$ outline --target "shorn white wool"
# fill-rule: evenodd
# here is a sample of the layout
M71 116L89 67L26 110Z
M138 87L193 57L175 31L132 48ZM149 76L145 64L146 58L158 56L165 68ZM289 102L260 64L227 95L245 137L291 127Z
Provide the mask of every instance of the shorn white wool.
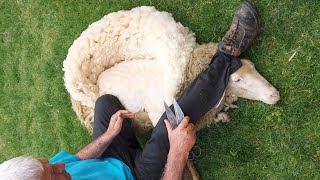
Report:
M65 74L65 86L73 99L90 108L93 108L95 100L102 94L111 94L116 95L127 109L134 112L146 110L151 120L157 120L160 116L163 110L163 101L171 104L179 86L183 80L184 71L196 43L194 35L188 28L175 21L170 13L157 11L154 7L147 7L143 6L127 11L120 11L106 15L100 20L90 25L73 44L69 49L67 57L63 63Z

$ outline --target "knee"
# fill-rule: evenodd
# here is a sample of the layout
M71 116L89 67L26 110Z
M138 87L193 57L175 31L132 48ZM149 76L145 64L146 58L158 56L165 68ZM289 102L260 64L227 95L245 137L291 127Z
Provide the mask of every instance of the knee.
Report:
M102 96L101 96L96 100L95 107L95 114L106 114L110 115L110 116L118 111L118 110L123 109L124 109L123 105L122 105L117 97L113 95L107 94Z
M119 101L116 96L110 95L111 94L107 94L99 97L96 101L94 111L94 131L96 131L97 127L102 127L107 126L107 123L111 117L119 108Z
M118 102L119 101L117 97L113 95L109 94L107 94L100 96L96 101L95 105L96 107L99 106L105 106L109 104L113 104Z

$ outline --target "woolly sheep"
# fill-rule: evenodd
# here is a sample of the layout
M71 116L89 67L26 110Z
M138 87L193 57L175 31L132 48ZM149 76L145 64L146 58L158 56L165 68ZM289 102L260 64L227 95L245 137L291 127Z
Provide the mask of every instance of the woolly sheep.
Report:
M251 61L245 59L241 59L243 65L240 69L231 75L226 91L225 96L220 104L217 108L213 108L201 119L197 125L198 130L208 124L221 121L226 122L231 118L224 112L219 112L222 110L226 111L230 108L234 108L237 107L231 103L236 101L238 97L249 99L262 101L268 104L275 104L280 98L278 91L256 71ZM210 42L209 44L197 45L194 50L185 70L183 83L179 87L176 94L176 99L180 94L196 77L202 71L207 67L216 49L216 44ZM93 113L93 108L82 105L80 101L72 100L73 107L82 123L84 123L89 130L92 131ZM137 113L137 115L134 124L137 130L141 133L152 130L153 126L148 116L147 112L141 111ZM233 80L239 76L243 77L246 82L246 86L238 86ZM254 86L250 85L254 82Z
M70 94L73 108L81 122L88 130L92 133L94 106L95 101L100 95L108 93L116 95L128 110L138 113L133 123L137 131L142 132L151 130L158 120L164 110L162 100L170 103L188 86L197 75L207 67L216 49L216 44L211 43L200 45L196 44L194 35L189 29L174 21L171 14L157 11L154 7L147 7L143 6L127 11L121 11L109 14L89 26L72 45L69 49L68 54L63 64L65 73L64 79L66 88ZM197 125L198 130L210 122L229 121L229 116L224 112L219 112L223 109L227 110L236 106L232 104L239 97L262 101L268 104L275 104L280 97L276 89L269 84L255 69L251 61L242 59L243 66L236 72L232 74L223 99L218 107L210 110L200 121ZM191 172L195 172L191 162L187 162ZM243 83L235 82L241 78Z
M139 7L128 11L120 11L107 15L100 20L90 25L72 45L64 62L65 79L65 85L71 96L73 107L79 118L86 128L92 131L94 101L101 95L107 93L116 95L128 110L138 112L134 126L143 131L150 130L156 124L164 109L162 104L163 100L169 103L202 71L206 68L212 56L216 50L216 45L212 43L204 45L196 45L193 33L187 28L175 22L170 13L156 11L155 7ZM279 98L278 92L255 70L250 61L242 59L244 66L231 76L231 80L249 73L251 77L256 77L256 83L261 90L250 92L255 86L247 87L246 91L239 91L245 87L239 87L231 81L226 91L226 97L219 107L208 112L201 122L197 127L202 127L207 123L222 121L229 121L227 113L218 113L224 108L235 107L232 103L238 97L260 100L267 102L269 96L273 96L272 102L276 102ZM260 92L268 92L263 100Z

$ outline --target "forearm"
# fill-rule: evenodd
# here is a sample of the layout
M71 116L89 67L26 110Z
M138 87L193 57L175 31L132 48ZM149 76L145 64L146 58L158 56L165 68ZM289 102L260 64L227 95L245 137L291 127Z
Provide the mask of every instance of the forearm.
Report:
M188 153L179 153L173 150L170 150L168 156L166 167L163 176L162 180L182 180L183 174L188 158Z
M114 136L109 135L107 132L103 134L100 137L93 141L88 145L79 151L76 155L79 158L83 160L86 159L99 158L102 154L107 148L111 143L114 138Z

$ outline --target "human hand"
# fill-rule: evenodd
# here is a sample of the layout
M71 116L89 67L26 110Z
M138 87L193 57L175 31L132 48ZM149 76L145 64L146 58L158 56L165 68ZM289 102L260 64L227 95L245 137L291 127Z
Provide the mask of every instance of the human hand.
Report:
M186 116L184 118L176 129L173 129L173 128L168 120L165 120L166 127L168 132L168 136L170 145L170 151L175 152L188 156L189 153L196 141L196 134L194 124L190 123L189 122L190 117Z
M134 113L132 113L126 110L120 110L111 116L111 118L109 124L109 126L106 133L111 136L114 137L119 134L122 128L122 126L124 118L129 118L133 119L134 117Z

